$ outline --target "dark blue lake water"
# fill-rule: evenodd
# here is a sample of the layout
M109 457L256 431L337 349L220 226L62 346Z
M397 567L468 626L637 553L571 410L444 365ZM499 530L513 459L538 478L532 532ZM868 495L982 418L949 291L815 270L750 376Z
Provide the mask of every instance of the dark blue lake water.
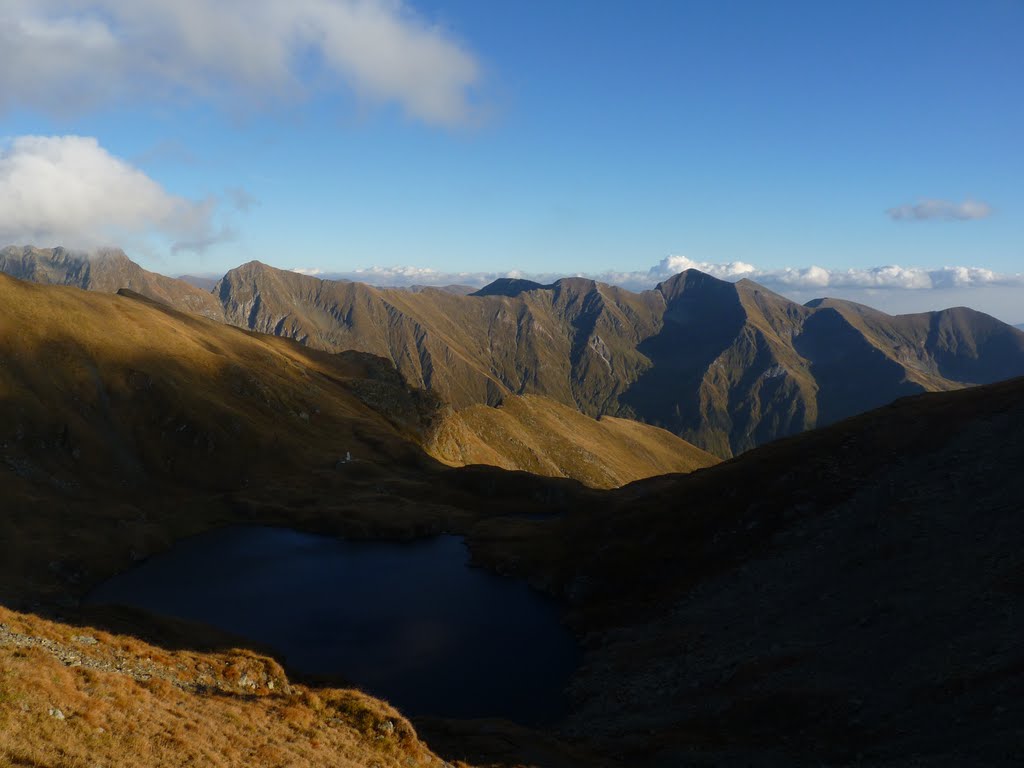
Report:
M520 582L467 566L468 553L460 536L443 536L411 542L353 542L277 528L231 527L188 539L103 584L89 596L92 604L125 604L158 613L207 623L276 648L290 669L313 674L342 676L365 690L390 701L406 714L451 717L503 717L532 725L556 719L566 707L562 691L579 658L576 643L560 622L558 604Z

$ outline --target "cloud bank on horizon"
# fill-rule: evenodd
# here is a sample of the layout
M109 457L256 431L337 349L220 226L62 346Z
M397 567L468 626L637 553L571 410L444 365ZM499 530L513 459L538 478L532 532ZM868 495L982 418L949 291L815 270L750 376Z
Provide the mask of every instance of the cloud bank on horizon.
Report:
M6 53L0 73L0 111L26 106L57 114L72 114L120 104L200 101L240 108L262 108L344 86L364 102L399 105L409 116L427 123L450 126L472 122L478 114L470 94L482 77L478 60L443 30L422 20L402 0L88 0L5 0L0 8L0 44Z
M529 273L517 270L468 272L450 272L427 267L405 266L385 267L377 266L347 271L336 271L317 268L297 268L292 271L325 279L340 279L394 287L462 285L477 288L501 278L519 278L547 284L562 277L584 277L634 290L645 290L682 271L695 269L721 279L733 281L746 278L780 291L867 290L920 291L991 287L1024 287L1024 273L1008 274L977 267L949 266L931 269L890 265L859 269L829 269L818 266L776 269L762 269L745 262L713 263L676 255L667 257L647 270L629 271L606 270L592 273Z

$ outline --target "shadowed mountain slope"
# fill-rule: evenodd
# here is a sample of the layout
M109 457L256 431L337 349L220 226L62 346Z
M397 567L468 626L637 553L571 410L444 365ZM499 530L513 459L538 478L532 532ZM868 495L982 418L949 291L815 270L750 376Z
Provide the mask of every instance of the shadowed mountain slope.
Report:
M715 460L674 436L645 425L602 424L542 398L534 398L526 408L513 404L503 417L484 407L466 419L451 413L435 395L410 388L388 361L362 352L330 354L270 335L254 334L180 312L132 293L103 297L0 277L0 435L6 437L3 459L23 477L58 482L68 475L135 487L154 481L236 487L269 468L279 471L298 466L330 467L348 453L363 461L407 463L436 449L447 464L486 463L580 479L600 486L617 485L657 473L705 467ZM559 412L560 422L538 417ZM504 429L487 432L500 419ZM577 433L588 439L574 447Z
M610 494L608 505L568 514L557 546L541 550L527 540L484 549L512 572L546 573L552 588L569 595L588 634L588 652L575 684L576 706L565 731L621 756L628 765L1016 765L1024 754L1019 728L1024 719L1024 617L1018 609L1024 578L1024 378L988 386L915 396L842 422L762 447L693 476L645 480Z

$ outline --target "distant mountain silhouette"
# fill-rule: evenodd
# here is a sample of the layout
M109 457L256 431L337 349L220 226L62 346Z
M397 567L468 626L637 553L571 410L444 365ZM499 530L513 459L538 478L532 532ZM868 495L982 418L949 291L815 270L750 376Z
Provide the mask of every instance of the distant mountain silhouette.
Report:
M499 278L486 286L474 292L472 295L477 296L503 296L512 297L517 296L523 292L553 287L541 284L530 280L511 278Z
M220 276L186 275L180 275L175 278L207 292L210 292L220 279Z

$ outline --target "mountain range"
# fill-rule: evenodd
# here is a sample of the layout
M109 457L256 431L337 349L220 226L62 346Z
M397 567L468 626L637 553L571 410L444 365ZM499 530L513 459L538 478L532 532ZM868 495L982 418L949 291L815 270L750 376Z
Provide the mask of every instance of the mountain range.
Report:
M861 350L865 386L902 358L920 389L877 409L759 446L719 463L661 429L606 416L596 421L546 395L497 391L495 407L468 401L455 408L397 371L392 355L319 349L312 343L239 329L167 305L193 294L137 273L110 254L76 271L95 289L118 270L141 288L165 291L159 302L127 289L111 295L0 277L0 541L7 542L0 570L0 765L127 763L124 750L137 750L143 764L172 765L220 748L245 761L399 765L448 761L462 766L881 765L1020 765L1024 693L1021 616L1024 488L1024 378L965 388L966 376L999 376L1018 336L987 316L960 310L899 318L831 300L800 308L749 283L732 286L691 271L648 293L617 296L620 321L664 300L670 340L702 350L696 328L716 333L708 314L737 297L745 319L739 333L808 362L806 385L838 392L844 364L808 342L832 326L838 350ZM284 667L238 639L147 615L89 609L78 602L95 584L187 536L231 524L274 525L357 538L414 538L447 531L467 537L473 564L522 579L563 600L565 619L582 642L583 658L570 686L570 713L545 733L494 721L407 721L387 705L357 692L298 684ZM571 281L546 287L500 283L479 296L385 291L349 284L322 283L321 293L355 290L369 313L383 305L427 311L419 302L492 315L519 309L539 324L540 307L606 291ZM586 486L618 484L660 456L699 471L640 479L612 491ZM638 353L659 366L684 354L667 342ZM384 340L403 340L408 315L385 314ZM75 282L33 264L18 251L16 265L49 282ZM789 345L770 346L776 327L799 329ZM612 338L612 316L599 313L595 334ZM249 265L254 274L288 282L291 274ZM892 351L913 337L928 352ZM959 378L929 377L922 360ZM128 722L125 713L141 700L146 711ZM324 320L307 308L291 316Z
M106 251L91 259L59 249L7 248L0 255L0 270L21 278L109 292L124 287L176 307L250 330L291 338L317 350L367 352L390 360L410 385L432 391L457 410L474 405L498 405L511 395L541 395L592 417L610 416L638 420L664 429L723 459L772 440L836 421L913 393L950 390L1024 374L1024 332L967 307L895 317L853 302L823 298L801 306L749 280L730 283L690 269L641 294L582 278L566 278L549 285L504 278L470 295L442 289L384 289L353 282L327 281L251 262L230 271L208 292L191 284L144 271L120 252Z
M251 333L172 308L124 289L114 296L35 284L0 275L0 460L11 472L4 489L8 502L37 500L44 507L52 502L43 490L72 498L117 493L172 496L181 488L205 492L244 488L257 479L292 475L297 471L363 473L382 464L391 472L481 463L583 481L596 488L619 485L658 473L690 471L717 463L717 459L659 428L616 419L596 420L540 397L509 397L501 409L481 408L456 413L434 394L410 387L388 361L363 352L328 353L273 336ZM20 524L15 512L0 521L0 527ZM0 569L20 567L14 555Z

